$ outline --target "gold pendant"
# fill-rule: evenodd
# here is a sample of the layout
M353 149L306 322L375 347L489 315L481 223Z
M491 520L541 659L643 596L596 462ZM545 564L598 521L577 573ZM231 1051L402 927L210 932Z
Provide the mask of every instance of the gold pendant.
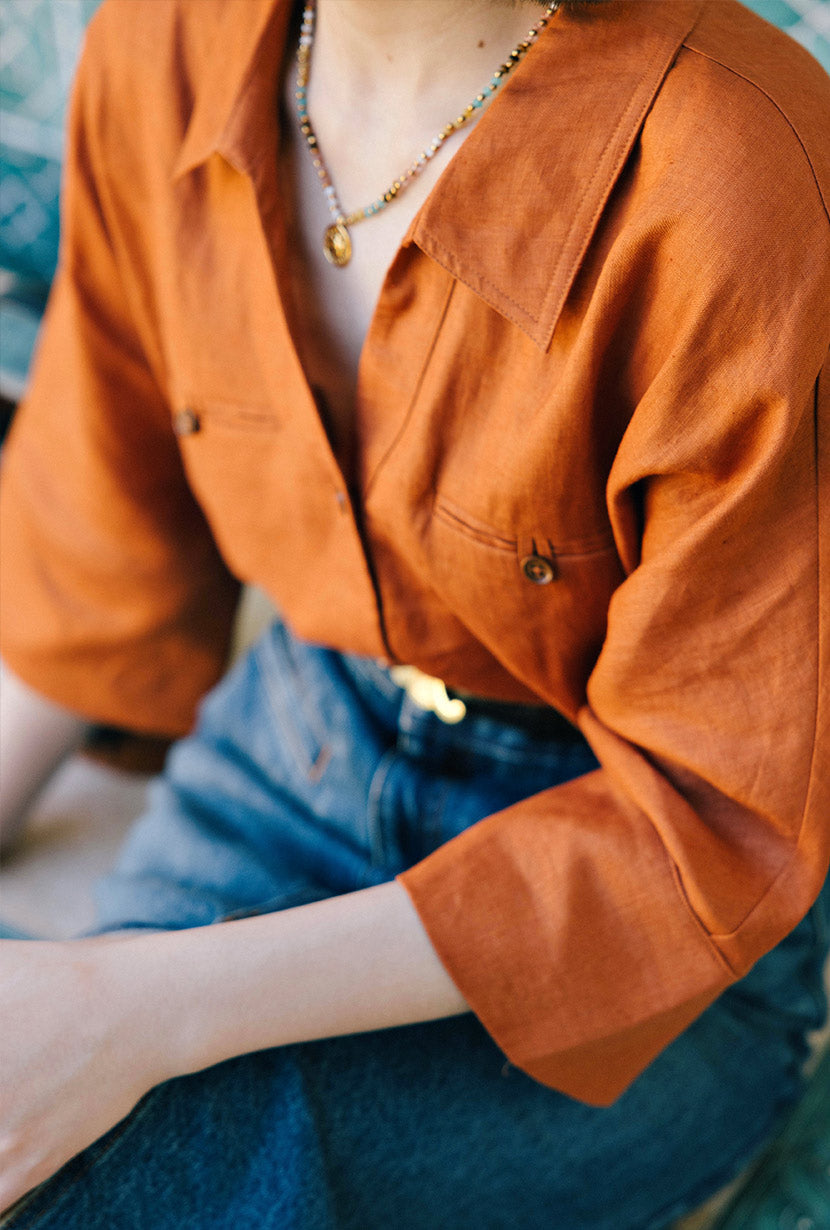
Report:
M324 253L328 261L335 266L342 267L349 263L352 253L352 246L348 230L342 222L338 222L329 226L324 233Z

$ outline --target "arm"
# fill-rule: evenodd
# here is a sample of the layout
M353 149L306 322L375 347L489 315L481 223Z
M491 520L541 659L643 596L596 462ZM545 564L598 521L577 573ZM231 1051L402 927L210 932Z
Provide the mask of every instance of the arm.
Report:
M173 1075L196 1071L239 1054L274 1046L391 1027L460 1014L468 1007L438 958L404 889L397 881L285 911L206 928L142 937L131 947L131 960L139 961L145 984L157 998L154 1011L169 1028L154 1035L178 1038ZM190 1021L190 1033L181 1033L182 1019ZM135 989L123 988L124 995L135 997Z
M81 743L88 728L83 719L48 700L31 689L0 663L0 849L6 848L20 832L28 809L37 794L60 764Z
M403 888L395 882L286 911L201 929L61 944L6 942L0 950L5 990L0 1012L0 1062L7 1091L0 1134L0 1207L5 1207L120 1120L147 1090L159 1082L264 1047L407 1024L462 1013L467 1006L438 959Z
M112 143L124 129L123 110L132 106L129 92L110 81L113 59L133 55L110 28L110 5L103 6L91 21L71 101L62 197L60 258L35 356L30 385L4 445L0 509L0 656L17 678L58 707L84 714L89 721L170 737L189 731L197 701L224 671L239 588L222 559L204 515L189 488L172 423L170 372L163 352L153 270L162 258L149 226L141 232L144 248L134 251L139 232L112 191L124 178L113 173ZM129 181L128 204L143 203L149 190L139 179L143 163Z

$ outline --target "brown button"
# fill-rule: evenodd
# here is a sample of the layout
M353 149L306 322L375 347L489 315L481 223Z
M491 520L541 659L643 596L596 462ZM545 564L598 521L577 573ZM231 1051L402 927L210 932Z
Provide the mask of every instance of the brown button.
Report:
M173 428L175 435L181 437L197 433L200 429L201 425L199 416L191 407L186 407L176 413L173 419Z
M532 554L523 558L520 562L521 569L525 577L535 585L545 585L551 582L555 576L555 569L553 564L549 559L537 554Z

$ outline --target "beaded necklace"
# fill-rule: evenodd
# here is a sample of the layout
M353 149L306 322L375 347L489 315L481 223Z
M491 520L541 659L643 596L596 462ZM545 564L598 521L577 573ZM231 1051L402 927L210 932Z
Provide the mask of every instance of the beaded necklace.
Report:
M489 101L530 48L560 6L562 0L550 0L543 14L494 73L489 82L458 116L438 132L420 154L400 176L396 178L383 194L370 204L347 214L342 207L320 151L319 144L308 114L307 92L314 35L315 10L313 0L309 0L304 10L297 54L296 105L299 124L327 201L332 221L324 232L323 249L327 260L338 268L347 265L351 259L352 249L349 227L378 213L389 205L419 175L449 137L463 126Z

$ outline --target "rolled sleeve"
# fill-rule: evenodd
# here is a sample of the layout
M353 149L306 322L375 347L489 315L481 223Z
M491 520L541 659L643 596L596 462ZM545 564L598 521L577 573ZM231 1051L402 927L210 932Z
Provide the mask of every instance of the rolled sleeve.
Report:
M103 106L94 57L84 56L71 105L59 268L42 330L29 393L17 413L3 459L0 523L2 534L2 653L12 670L41 693L91 719L166 735L188 730L198 698L217 677L225 661L238 588L220 558L202 514L187 487L163 389L163 366L149 307L124 289L123 252L114 241L107 214L107 158L96 131Z
M752 190L784 204L772 220L759 208L741 213L740 190L676 211L642 211L641 275L648 256L655 283L637 286L642 315L624 382L640 391L606 485L608 509L626 576L612 598L604 643L588 680L578 723L600 760L600 770L525 801L473 827L401 876L441 959L476 1013L513 1062L541 1081L589 1103L608 1104L721 992L791 930L815 900L827 874L830 841L828 567L830 265L827 218L807 165L789 146L787 158L760 168Z

